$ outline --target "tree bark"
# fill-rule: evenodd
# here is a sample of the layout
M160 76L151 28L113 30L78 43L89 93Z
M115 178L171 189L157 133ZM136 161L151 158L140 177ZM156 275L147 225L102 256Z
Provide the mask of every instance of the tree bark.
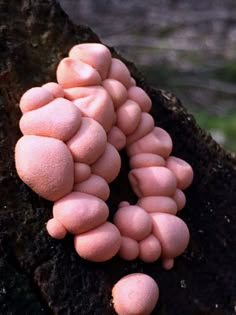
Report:
M193 116L189 115L178 99L172 94L149 87L133 63L123 60L129 68L138 85L145 89L153 100L152 114L157 125L169 132L174 142L174 155L184 159L192 165L195 175L193 183L186 192L187 206L180 215L188 225L191 233L191 242L186 252L176 260L174 268L168 272L163 270L159 261L149 265L138 260L128 262L116 257L106 263L91 263L80 258L74 251L72 237L68 235L63 241L57 241L49 237L45 228L45 223L51 216L52 203L44 200L29 189L17 176L14 164L14 145L21 135L18 126L20 114L18 104L21 94L27 89L55 79L55 70L58 62L74 44L85 42L100 42L98 37L90 28L73 25L57 3L53 0L0 0L0 61L0 156L0 314L89 314L106 315L115 314L112 307L111 290L115 282L128 273L137 272L146 272L158 282L161 293L159 302L153 313L160 315L208 315L233 314L236 309L235 253L236 237L236 162L235 155L225 151L204 131L197 126ZM136 198L129 185L127 175L129 170L127 156L122 152L122 169L119 176L111 186L111 196L108 202L111 219L120 200L135 202ZM120 58L113 48L110 48L113 56Z

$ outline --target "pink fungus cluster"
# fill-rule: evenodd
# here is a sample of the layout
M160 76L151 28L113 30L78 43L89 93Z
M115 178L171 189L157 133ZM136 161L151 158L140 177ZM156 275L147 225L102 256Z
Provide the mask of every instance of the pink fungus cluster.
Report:
M149 112L152 105L151 100L144 90L137 86L128 69L120 60L112 57L109 50L102 44L78 44L70 50L68 57L60 61L57 70L57 83L51 82L39 87L33 87L22 96L19 106L23 114L19 125L24 136L16 143L15 154L16 168L21 179L37 193L46 199L53 201L53 218L48 221L47 226L48 233L54 238L63 239L68 232L74 235L74 248L80 256L91 261L99 262L108 260L118 253L123 259L132 260L138 257L145 262L153 262L161 257L164 269L172 269L174 262L174 258L184 251L189 241L189 232L186 224L175 214L185 206L186 200L183 190L191 184L193 177L192 168L187 162L171 155L172 141L168 133L160 127L156 127L153 119ZM121 201L112 223L107 221L109 210L106 202L110 194L109 185L120 173L121 161L119 153L120 149L125 149L129 158L130 170L128 177L133 190L139 199L135 205L130 205L128 201ZM120 297L118 287L113 295ZM134 314L128 312L118 311L118 314ZM149 310L136 314L150 314Z

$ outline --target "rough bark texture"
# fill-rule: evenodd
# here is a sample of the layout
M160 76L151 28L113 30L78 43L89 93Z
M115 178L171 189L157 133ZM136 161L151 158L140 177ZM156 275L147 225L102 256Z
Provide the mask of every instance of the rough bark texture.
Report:
M191 232L191 241L186 253L177 259L173 270L167 272L162 269L159 261L152 264L146 264L140 261L126 262L117 257L105 263L92 263L81 259L73 250L72 236L58 242L48 236L45 229L45 223L51 215L51 203L44 200L31 191L17 176L14 165L14 146L20 135L18 124L20 113L17 105L22 92L31 87L55 79L55 68L58 62L74 44L84 42L96 42L100 39L88 28L73 25L54 0L23 0L15 1L0 0L0 61L0 156L0 314L95 314L99 315L114 314L111 297L111 288L118 279L131 272L144 272L155 278L159 285L161 291L159 303L152 314L167 315L230 315L236 312L235 250L236 224L236 161L233 155L224 151L203 131L197 126L193 117L189 115L176 98L170 94L148 87L132 63L126 62L139 85L147 90L153 101L152 113L157 124L169 132L174 142L174 155L186 159L194 168L195 176L193 184L187 191L187 206L180 215L187 223ZM122 152L122 169L118 178L111 186L111 195L109 202L112 218L119 200L136 200L127 180L128 166L126 155ZM117 56L112 48L112 53Z

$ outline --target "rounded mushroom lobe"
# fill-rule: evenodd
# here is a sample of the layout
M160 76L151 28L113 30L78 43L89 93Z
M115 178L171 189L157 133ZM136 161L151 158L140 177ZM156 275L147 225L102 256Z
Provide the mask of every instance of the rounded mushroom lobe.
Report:
M69 232L73 234L80 234L91 230L95 228L104 223L107 219L109 214L109 210L105 202L101 200L101 199L91 195L79 192L72 192L56 202L53 207L53 214L54 218L62 224L67 230Z
M62 141L52 138L28 135L21 138L17 143L15 149L15 157L16 169L19 176L29 187L44 198L53 201L58 200L67 194L72 190L74 181L74 165L72 157L66 145Z
M70 150L73 157L76 162L91 164L95 162L103 153L105 149L107 141L107 137L105 132L101 125L92 118L83 117L81 120L81 124L80 128L76 134L67 142L67 145Z
M104 87L111 97L115 108L117 108L123 104L127 99L128 94L127 91L127 90L124 85L120 82L116 80L112 79L107 79L102 82L103 87Z
M112 58L112 61L108 75L109 80L110 79L114 79L119 81L127 88L129 88L131 83L131 78L130 73L128 69L124 63L120 60L115 58Z
M66 236L67 232L67 231L63 224L59 221L54 218L51 218L47 223L46 228L48 232L48 234L52 237L56 239L62 239Z
M42 107L25 113L22 117L19 124L21 130L24 135L35 135L55 138L64 141L66 141L72 137L80 127L81 117L80 111L74 104L67 100L62 98L58 98Z
M93 173L102 177L109 183L111 183L118 175L120 171L121 163L121 159L119 153L116 148L112 145L108 143L107 144L105 150L102 156L92 165L91 164L91 169Z
M182 190L181 190L177 188L173 196L172 197L175 201L177 205L178 211L182 210L185 207L186 203L186 199L185 195Z
M107 135L107 141L112 145L118 150L120 150L124 148L126 144L126 137L124 133L116 126L113 126Z
M74 181L76 184L82 182L90 177L91 173L91 169L90 166L84 163L74 163Z
M165 161L160 155L149 153L141 153L131 157L129 161L130 167L131 169L138 168L156 166L165 166Z
M158 127L155 127L152 132L143 137L127 147L127 153L130 157L131 156L141 153L152 153L160 155L164 158L167 158L170 154L172 150L173 145L172 140L168 133L164 130Z
M137 206L123 206L122 208L118 209L118 210L115 214L113 221L114 223L118 228L122 236L126 236L138 241L142 240L150 234L152 229L152 221L149 215L150 214L147 214L145 210Z
M161 255L161 245L159 241L153 234L150 235L139 243L139 258L143 261L149 263L155 262Z
M93 86L91 87L79 87L75 88L65 89L65 96L75 104L79 109L84 117L88 117L92 118L101 124L107 133L110 130L113 124L114 110L112 101L108 93L103 87L99 86Z
M41 87L33 87L25 92L22 96L20 100L19 106L22 112L23 113L24 113L40 108L45 105L52 101L54 98L52 94L48 91L45 89Z
M170 169L175 175L177 180L177 187L180 189L186 189L191 183L193 179L193 171L191 166L185 161L179 158L172 156L171 156L167 159L166 163L166 167Z
M143 112L142 111L140 121L137 127L132 134L128 135L127 138L127 145L129 145L140 139L152 131L155 125L154 120L150 114Z
M114 308L118 315L147 315L151 314L157 303L159 296L159 289L157 284L154 279L149 276L145 274L139 273L134 273L126 276L120 279L114 286L112 290L113 304Z
M121 244L120 249L118 253L120 257L126 260L133 260L137 258L139 254L139 245L137 241L131 238L124 236L122 236L121 239Z
M173 215L165 213L153 213L149 215L151 215L153 223L153 234L157 237L161 244L162 250L162 254L163 258L173 258L178 256L183 253L187 246L189 242L190 237L188 228L184 221L177 217Z
M108 183L102 177L92 174L88 179L82 182L75 185L73 189L75 191L81 192L95 196L102 199L104 201L108 199L110 194L110 189Z
M141 108L143 112L149 112L152 106L152 102L150 98L145 91L141 88L136 86L133 86L128 89L128 98L138 103Z
M127 100L124 104L117 109L116 113L117 117L116 122L117 127L121 129L121 130L125 135L129 135L133 133L137 127L140 121L141 117L141 110L137 103L131 100Z
M158 212L167 213L171 214L176 215L177 211L177 205L174 199L170 197L166 196L150 196L148 197L140 198L137 203L137 205L141 207L146 211L149 213Z
M76 45L70 50L69 55L71 58L78 59L89 65L98 71L100 75L103 80L107 77L108 73L111 63L112 58L109 49L105 46L101 44L97 43L84 43L86 44L82 44Z
M56 74L58 83L64 88L69 88L81 86L88 86L97 85L101 84L101 78L98 72L93 68L89 65L77 59L77 60L68 57L61 60L57 68Z
M54 82L49 82L41 86L54 96L54 98L63 98L64 96L64 91L63 89L58 83Z
M105 222L105 223L94 229L84 233L75 236L74 241L75 248L78 254L83 258L91 261L98 262L102 262L110 259L118 253L120 247L121 239L119 230L110 222Z
M169 196L173 195L176 189L176 179L174 175L170 170L165 167L142 167L144 168L139 168L131 170L128 175L130 183L135 193L138 197L157 196Z

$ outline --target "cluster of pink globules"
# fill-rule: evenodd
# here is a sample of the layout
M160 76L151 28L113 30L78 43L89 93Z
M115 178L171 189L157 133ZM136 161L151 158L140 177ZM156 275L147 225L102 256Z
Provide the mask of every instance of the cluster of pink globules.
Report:
M154 125L154 121L149 112L152 104L148 95L135 82L126 66L119 60L112 57L109 50L102 44L78 44L69 51L69 56L60 62L57 69L57 83L52 82L28 90L20 99L20 107L23 115L20 121L20 128L24 136L18 141L15 151L16 169L22 180L41 196L54 202L53 211L53 218L48 221L47 226L48 233L53 237L59 239L64 238L67 232L73 234L75 250L83 258L97 262L108 260L118 253L123 259L132 260L138 257L145 262L153 262L162 257L163 267L169 269L173 267L173 259L184 251L189 241L189 232L185 223L176 216L177 211L182 209L186 202L183 190L191 184L193 173L191 166L181 159L171 156L172 140L166 131ZM138 198L137 205L130 205L128 201L121 201L112 223L107 221L109 210L106 203L110 193L109 185L119 174L121 163L119 151L125 148L130 162L129 182Z

